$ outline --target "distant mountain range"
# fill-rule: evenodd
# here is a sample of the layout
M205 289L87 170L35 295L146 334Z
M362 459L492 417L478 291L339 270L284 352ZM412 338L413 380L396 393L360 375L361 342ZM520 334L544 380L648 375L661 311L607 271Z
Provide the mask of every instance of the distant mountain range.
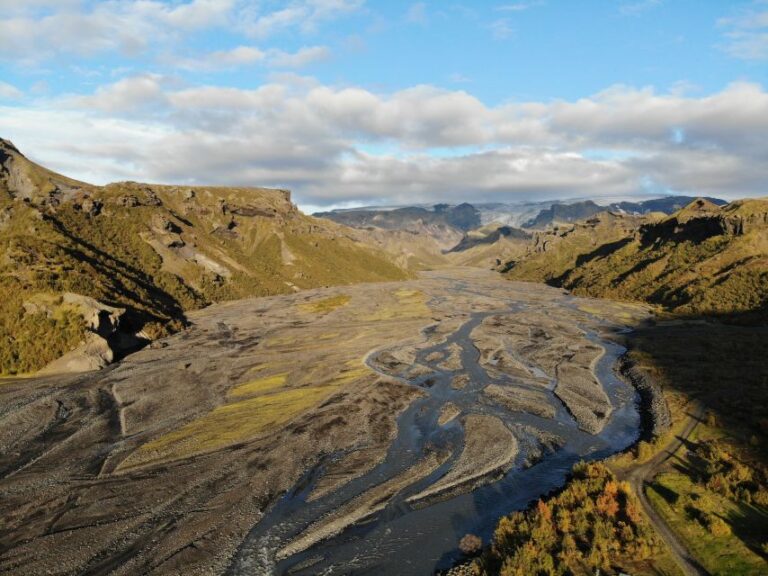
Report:
M413 206L384 209L371 208L339 210L312 214L313 216L332 220L338 223L357 228L374 227L389 230L402 230L420 233L426 233L438 239L445 238L449 244L455 240L455 233L465 232L479 227L483 224L480 211L475 207L467 203L463 203L456 206L445 204L437 204L431 207Z
M656 212L672 214L697 198L686 196L667 196L638 201L622 201L600 204L592 200L531 202L523 203L463 203L455 206L439 204L433 206L373 207L336 210L317 213L313 215L357 228L373 227L391 230L406 230L441 237L448 241L453 240L457 233L466 232L493 223L509 227L539 229L562 223L568 223L586 219L605 210L634 215L640 215ZM716 205L725 205L726 201L714 198L705 198Z
M624 201L601 205L589 200L571 203L554 203L550 208L540 211L536 217L524 223L523 227L537 229L560 223L569 223L586 219L602 211L609 211L633 215L642 215L657 212L669 215L694 201L697 197L681 196L668 196L636 202ZM706 197L705 199L715 205L724 205L728 202L721 199Z

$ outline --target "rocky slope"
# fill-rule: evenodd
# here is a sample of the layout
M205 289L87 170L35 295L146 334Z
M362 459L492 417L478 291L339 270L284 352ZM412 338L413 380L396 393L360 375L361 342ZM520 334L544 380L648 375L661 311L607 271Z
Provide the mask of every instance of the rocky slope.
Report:
M585 223L536 235L531 251L519 260L507 262L506 271L510 278L543 281L572 290L576 293L609 298L643 300L679 312L698 314L739 314L749 318L765 318L768 305L768 199L743 200L720 206L700 198L671 216L650 215L642 218L606 213L599 214Z
M317 286L406 278L409 274L382 251L362 242L347 227L300 214L287 191L271 189L163 186L126 182L97 187L56 174L28 160L8 141L0 140L0 294L4 300L0 313L0 373L11 374L37 370L64 356L53 369L72 370L98 367L112 360L115 349L126 350L184 324L184 312L217 301L260 295L284 293Z
M420 207L406 207L390 209L365 208L317 213L316 216L332 220L355 228L361 240L372 243L395 256L399 264L410 269L431 269L448 266L467 266L491 268L508 259L523 253L530 236L529 232L493 221L482 224L487 211L465 203L457 206L439 204L430 208Z
M532 235L525 231L505 225L490 224L468 232L458 244L445 253L445 257L452 265L471 266L493 268L512 258L518 257L526 252Z
M524 223L522 227L539 229L576 222L587 219L603 211L610 211L616 213L636 216L659 212L669 215L681 209L694 201L696 197L680 196L668 196L640 201L623 201L602 205L590 200L567 203L556 202L546 209L541 210L536 217L531 219ZM721 206L727 204L723 200L712 198L705 198L708 202Z

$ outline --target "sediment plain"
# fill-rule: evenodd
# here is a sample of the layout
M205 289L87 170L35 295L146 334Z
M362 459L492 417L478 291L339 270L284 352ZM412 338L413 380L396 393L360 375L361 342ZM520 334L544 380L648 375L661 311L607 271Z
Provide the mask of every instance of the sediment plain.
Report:
M30 574L346 574L350 573L423 574L452 562L458 541L467 531L487 535L498 516L561 484L572 463L581 458L601 458L626 447L636 439L639 425L635 391L612 372L622 349L615 342L618 335L650 314L643 306L577 298L541 285L511 282L477 268L424 272L418 280L327 288L218 304L190 314L190 327L98 372L0 380L0 572Z

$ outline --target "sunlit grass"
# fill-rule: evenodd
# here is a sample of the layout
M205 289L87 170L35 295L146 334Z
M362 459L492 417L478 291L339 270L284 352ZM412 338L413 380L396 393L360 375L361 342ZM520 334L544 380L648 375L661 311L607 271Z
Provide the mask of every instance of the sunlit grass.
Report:
M321 314L325 314L344 306L351 300L351 296L342 294L313 301L299 304L299 309L306 312Z
M269 392L284 386L288 375L287 373L283 373L257 379L237 386L230 391L230 396L237 397L250 396L265 392Z
M255 438L286 423L295 417L321 402L337 390L340 384L333 383L326 385L290 389L273 394L268 394L223 405L218 407L201 417L173 431L143 445L121 464L120 468L124 469L157 461L170 461L220 449Z
M318 405L341 388L372 373L359 359L353 359L343 363L339 372L319 385L290 388L284 388L289 374L278 374L261 378L238 386L230 392L231 397L237 398L257 394L257 396L240 400L216 407L212 411L189 423L141 446L121 464L120 468L125 469L155 462L176 460L194 455L213 451L254 439L278 428L301 414Z
M648 489L648 497L653 505L671 526L676 533L682 537L687 546L708 572L714 576L756 576L766 573L766 561L754 552L735 534L711 534L701 523L691 516L691 505L724 519L729 526L736 524L749 526L749 517L764 514L753 507L734 503L693 483L690 477L679 473L667 473L659 476Z
M422 291L412 289L400 288L392 293L396 302L388 302L377 306L372 313L361 318L367 321L383 321L387 320L417 318L426 317L430 311L426 304L426 296Z

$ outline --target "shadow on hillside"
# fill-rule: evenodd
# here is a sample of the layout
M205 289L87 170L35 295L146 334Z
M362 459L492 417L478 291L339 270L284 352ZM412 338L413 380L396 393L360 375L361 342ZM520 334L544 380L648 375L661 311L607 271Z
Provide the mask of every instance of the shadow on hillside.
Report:
M754 486L765 486L768 457L768 324L754 321L767 315L764 307L745 314L715 317L683 317L638 327L629 340L630 355L670 391L674 391L701 402L706 410L705 421L718 427L740 447L732 455L750 468L755 475L749 482ZM734 535L758 555L766 556L761 544L768 540L768 511L753 500L752 504L731 498L738 512L729 518ZM687 439L683 441L686 456L673 458L671 464L676 471L700 482L706 482L708 463L695 452L699 444L695 440ZM661 494L672 504L669 494Z
M669 388L701 401L727 433L744 444L752 446L765 462L768 458L768 325L754 323L754 319L765 317L766 311L764 307L746 314L717 317L684 317L638 327L629 342L631 353L643 364L650 367L655 376Z
M619 250L633 241L633 237L627 237L616 241L604 244L601 245L593 251L586 254L579 255L576 260L576 268L598 258L603 258Z

